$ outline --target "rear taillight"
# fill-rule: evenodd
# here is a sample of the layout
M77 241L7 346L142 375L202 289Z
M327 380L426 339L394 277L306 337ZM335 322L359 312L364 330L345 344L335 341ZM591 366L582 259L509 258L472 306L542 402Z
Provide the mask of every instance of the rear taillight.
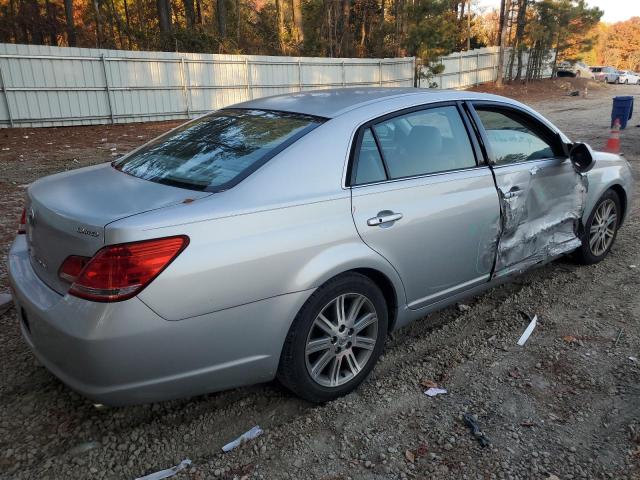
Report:
M63 280L69 283L74 283L78 278L80 274L83 269L89 262L92 259L88 257L78 256L73 255L66 258L59 270L59 277Z
M60 270L60 278L73 282L69 291L71 295L94 301L105 302L112 302L124 300L135 296L143 289L171 263L189 243L189 239L186 235L108 246L99 250L93 258L72 256L67 258ZM83 266L83 260L88 260Z
M23 208L20 219L17 233L20 234L25 234L26 232L26 210L27 209Z

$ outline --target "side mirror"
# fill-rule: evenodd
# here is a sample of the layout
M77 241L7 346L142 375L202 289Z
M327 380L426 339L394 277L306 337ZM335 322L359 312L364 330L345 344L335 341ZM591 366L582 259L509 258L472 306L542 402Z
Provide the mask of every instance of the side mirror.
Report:
M574 143L571 148L569 154L569 158L577 172L581 173L585 173L591 170L595 163L592 149L587 143Z

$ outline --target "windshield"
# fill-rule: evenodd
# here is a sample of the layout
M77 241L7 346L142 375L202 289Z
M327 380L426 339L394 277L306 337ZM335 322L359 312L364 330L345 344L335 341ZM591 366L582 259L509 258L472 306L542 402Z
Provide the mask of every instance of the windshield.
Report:
M196 190L219 191L225 190L235 185L288 146L322 123L324 119L300 114L274 111L235 109L224 109L190 122L153 141L132 154L112 163L116 169L134 176L148 180Z

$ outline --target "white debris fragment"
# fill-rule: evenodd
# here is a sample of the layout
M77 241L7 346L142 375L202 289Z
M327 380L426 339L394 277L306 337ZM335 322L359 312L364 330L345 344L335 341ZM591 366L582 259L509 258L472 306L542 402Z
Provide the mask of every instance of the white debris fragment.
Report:
M0 293L0 315L9 310L13 304L12 300L13 300L11 295L6 293Z
M628 359L635 363L639 362L638 361L638 358L634 356L629 356Z
M434 387L431 387L424 392L427 396L432 397L442 394L446 394L448 393L446 389Z
M522 346L524 345L533 331L537 324L537 315L534 315L533 319L531 321L525 330L520 338L517 343L517 345Z
M232 441L222 447L223 452L228 452L236 448L242 444L254 439L263 434L263 430L258 426L254 426L253 428L243 434L239 437Z
M147 475L142 477L139 477L135 480L159 480L167 478L175 475L175 474L189 466L192 463L190 459L185 459L177 465L173 467Z

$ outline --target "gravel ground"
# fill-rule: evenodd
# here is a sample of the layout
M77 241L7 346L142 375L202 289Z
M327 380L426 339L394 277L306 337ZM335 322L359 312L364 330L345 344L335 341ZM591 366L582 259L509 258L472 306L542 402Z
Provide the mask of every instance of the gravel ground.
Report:
M638 207L634 207L607 261L586 268L563 259L459 305L431 315L391 336L383 359L359 390L346 397L318 407L293 397L275 383L158 404L100 410L62 384L38 364L22 340L13 309L0 317L0 477L21 479L132 478L169 467L189 457L194 463L174 478L287 478L340 479L441 478L578 479L585 478L640 479L640 363L628 357L640 357L640 280L640 220ZM108 127L0 130L0 199L5 208L0 223L0 255L4 256L15 230L25 184L45 174L107 160L168 127L167 123ZM557 92L529 102L573 138L590 142L597 149L606 143L611 96L640 93L640 87L614 86L590 91L589 98L566 97ZM640 130L634 120L622 136L623 149L637 176L640 172ZM266 430L263 436L227 454L221 454L221 446L256 424ZM484 449L463 423L463 414L473 414L492 444ZM537 314L540 323L524 348L515 345L527 323L518 312ZM447 388L448 394L430 398L422 393L430 381ZM0 291L8 289L4 264L0 270Z

